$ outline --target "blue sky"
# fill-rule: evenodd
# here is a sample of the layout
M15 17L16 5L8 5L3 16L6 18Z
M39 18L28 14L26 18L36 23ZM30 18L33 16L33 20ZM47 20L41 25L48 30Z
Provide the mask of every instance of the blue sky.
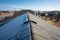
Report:
M20 8L23 9L27 9L38 10L45 11L43 10L47 11L56 10L60 10L60 0L0 0L0 10L20 10Z

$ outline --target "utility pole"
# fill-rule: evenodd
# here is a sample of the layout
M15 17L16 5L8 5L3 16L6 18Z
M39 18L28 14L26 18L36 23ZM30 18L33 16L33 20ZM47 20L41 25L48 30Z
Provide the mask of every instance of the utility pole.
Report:
M47 21L48 16L48 12L45 13L46 21Z

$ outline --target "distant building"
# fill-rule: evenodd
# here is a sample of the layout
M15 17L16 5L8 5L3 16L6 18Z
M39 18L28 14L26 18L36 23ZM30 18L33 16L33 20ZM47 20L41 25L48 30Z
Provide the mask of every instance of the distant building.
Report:
M6 17L10 18L8 17L13 17L14 15L14 13L12 12L1 12L0 15L0 20L4 20Z

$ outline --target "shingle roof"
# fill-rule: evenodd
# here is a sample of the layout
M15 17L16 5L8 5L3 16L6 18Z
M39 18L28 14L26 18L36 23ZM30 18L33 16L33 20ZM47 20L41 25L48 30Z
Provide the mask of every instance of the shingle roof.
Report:
M32 30L33 38L35 40L60 40L60 28L57 27L51 24L50 24L37 16L35 16L31 14L29 14L30 21L31 20L37 22L37 24L36 24L32 22L31 23Z
M9 39L16 40L60 40L60 28L57 27L53 25L48 23L42 19L37 16L32 15L34 14L29 13L26 13L22 14L22 15L15 18L11 21L10 21L7 23L1 26L0 27L0 40L9 40L7 39L11 40Z

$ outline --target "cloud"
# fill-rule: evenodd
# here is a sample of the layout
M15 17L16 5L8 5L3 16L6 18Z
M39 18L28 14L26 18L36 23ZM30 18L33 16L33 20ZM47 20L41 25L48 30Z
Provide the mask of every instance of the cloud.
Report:
M23 8L25 7L14 5L4 4L0 4L0 6L5 6L10 7L19 8Z
M0 8L1 6L3 10L4 7L4 10L18 10L22 9L20 10L25 9L29 9L36 10L38 9L33 6L26 6L14 5L4 4L0 4Z
M27 9L38 10L45 11L58 10L60 10L60 6L55 6L51 5L53 6L49 5L41 5L35 6L37 5L33 6L34 5L30 6L26 6L14 5L4 4L0 4L0 10L3 10L1 9L6 10L14 10Z
M4 9L2 8L7 9L5 8L10 9L15 9L13 10L17 9L15 10L24 9L31 9L28 7L16 5L12 5L6 4L0 4L1 9Z

